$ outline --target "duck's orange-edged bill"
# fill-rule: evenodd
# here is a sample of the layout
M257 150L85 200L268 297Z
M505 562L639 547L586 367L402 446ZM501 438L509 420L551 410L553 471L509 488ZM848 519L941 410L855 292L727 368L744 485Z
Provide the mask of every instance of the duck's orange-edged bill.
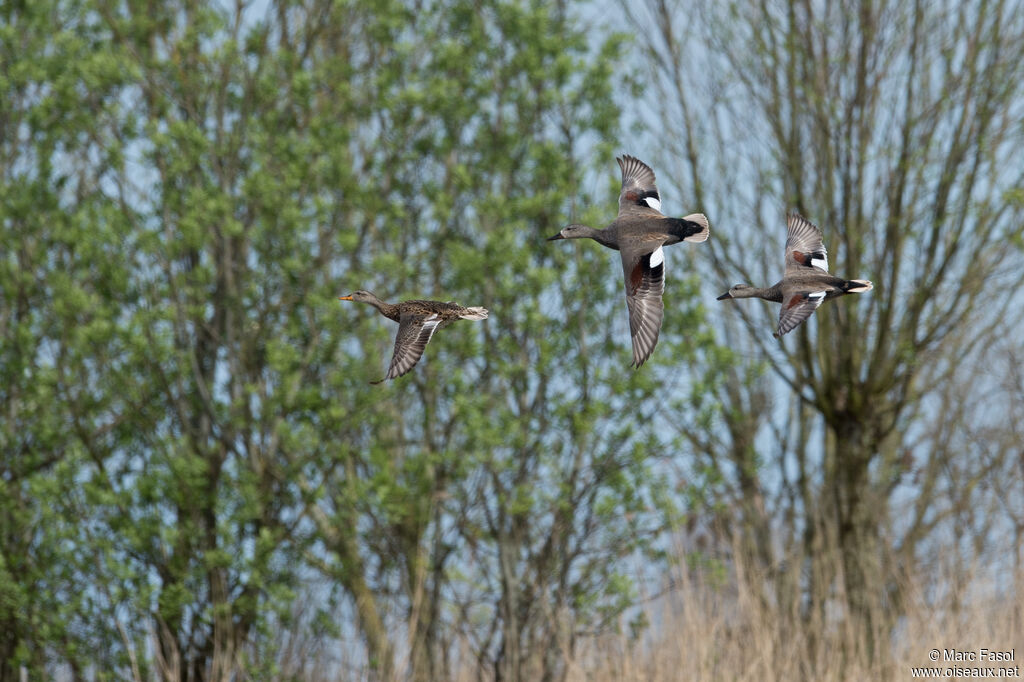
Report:
M350 294L349 296L338 297L339 300L349 300L349 301L353 300L353 298Z

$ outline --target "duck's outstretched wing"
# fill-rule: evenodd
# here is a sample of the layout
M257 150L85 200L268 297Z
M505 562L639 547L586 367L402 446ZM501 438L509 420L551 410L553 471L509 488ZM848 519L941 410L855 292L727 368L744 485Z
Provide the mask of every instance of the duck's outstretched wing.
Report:
M780 314L778 330L774 335L779 337L789 332L810 317L810 316L826 298L826 290L816 292L799 292L791 294L783 299Z
M403 313L400 318L399 328L396 336L394 350L390 365L385 378L372 383L376 384L402 376L411 370L420 359L428 342L442 321L442 317L436 313L425 314Z
M663 246L657 242L646 242L635 247L621 249L633 352L633 366L638 368L649 358L657 343L663 318L664 308L662 298L665 280L665 263Z
M787 239L785 249L785 266L786 270L810 267L815 268L824 272L828 272L828 265L827 252L822 240L822 234L818 227L797 213L793 212L787 216Z
M629 155L625 155L616 159L621 169L622 175L622 184L619 200L619 215L630 213L654 216L661 216L661 201L656 185L654 172L648 165L636 158Z

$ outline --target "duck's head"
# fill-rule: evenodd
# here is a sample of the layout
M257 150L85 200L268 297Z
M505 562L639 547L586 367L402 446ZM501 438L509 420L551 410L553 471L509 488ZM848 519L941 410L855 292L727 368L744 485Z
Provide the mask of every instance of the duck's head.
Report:
M594 231L590 226L579 224L570 224L562 229L560 232L553 236L548 238L549 241L564 239L569 239L590 237Z
M733 286L726 292L718 297L717 300L724 300L734 298L743 298L745 294L754 288L745 284L738 284Z
M339 297L339 300L344 300L360 302L370 302L376 299L375 295L365 290L358 290L347 296Z

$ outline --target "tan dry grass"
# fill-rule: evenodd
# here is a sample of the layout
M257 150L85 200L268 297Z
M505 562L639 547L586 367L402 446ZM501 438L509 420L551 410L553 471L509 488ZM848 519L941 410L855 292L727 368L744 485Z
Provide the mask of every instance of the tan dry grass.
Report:
M569 664L569 682L651 682L685 680L825 680L910 680L912 666L1018 666L1018 673L1024 674L1024 631L1021 624L1024 605L1011 584L997 587L990 578L977 571L956 581L941 579L943 597L932 599L924 578L904 584L909 614L899 622L883 653L873 661L862 641L835 614L827 615L824 622L806 622L792 614L735 589L736 581L726 588L684 575L678 576L678 587L670 595L651 602L644 611L651 624L646 633L634 641L624 634L601 637L581 646ZM931 663L928 653L935 648L977 652L984 648L1001 651L1015 649L1015 660L1010 663ZM951 585L963 585L959 590L950 589Z

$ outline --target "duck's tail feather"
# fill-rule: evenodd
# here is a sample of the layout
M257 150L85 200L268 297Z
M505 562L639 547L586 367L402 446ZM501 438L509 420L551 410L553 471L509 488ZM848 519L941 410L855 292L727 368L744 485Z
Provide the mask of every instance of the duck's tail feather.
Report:
M873 287L872 281L856 279L847 281L844 290L847 293L862 293L871 290Z
M709 222L706 216L701 213L686 215L682 220L694 224L699 230L683 238L685 241L699 243L707 240L710 233Z
M463 319L474 320L483 320L488 318L488 310L482 307L468 307L459 317Z

